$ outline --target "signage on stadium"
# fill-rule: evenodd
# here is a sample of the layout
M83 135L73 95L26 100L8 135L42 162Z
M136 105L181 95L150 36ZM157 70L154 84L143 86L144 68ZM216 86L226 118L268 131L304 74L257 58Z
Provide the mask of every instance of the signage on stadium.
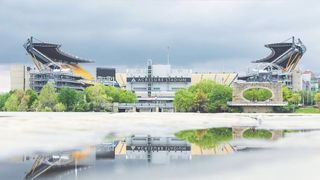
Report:
M191 149L191 147L189 146L168 146L154 145L150 146L144 145L146 146L142 145L137 145L139 146L126 146L126 150L137 151L190 151Z
M191 78L181 77L150 77L152 78L146 77L128 77L127 80L127 82L191 82Z

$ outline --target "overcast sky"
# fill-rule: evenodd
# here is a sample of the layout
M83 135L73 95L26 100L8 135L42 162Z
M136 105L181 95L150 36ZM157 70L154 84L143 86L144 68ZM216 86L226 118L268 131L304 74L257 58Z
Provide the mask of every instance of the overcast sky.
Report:
M299 37L308 48L300 63L300 68L318 71L320 64L318 60L320 52L320 2L316 1L274 0L270 1L266 0L216 0L194 1L188 0L118 1L104 1L92 0L88 1L74 0L0 0L0 60L0 81L7 79L8 71L7 66L13 63L31 64L31 58L26 53L22 46L29 36L33 36L42 41L63 44L62 49L71 54L93 60L97 63L90 66L122 67L145 66L147 59L152 59L154 63L166 63L166 46L170 46L171 64L178 67L192 68L196 71L245 71L252 61L266 56L271 52L263 45L269 43L280 42L292 36ZM0 90L5 86L1 83Z

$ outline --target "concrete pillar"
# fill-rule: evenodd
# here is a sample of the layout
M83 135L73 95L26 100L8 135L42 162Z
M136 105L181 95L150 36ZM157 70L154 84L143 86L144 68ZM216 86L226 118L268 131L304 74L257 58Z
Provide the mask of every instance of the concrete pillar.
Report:
M248 128L240 127L232 127L232 132L233 140L235 140L243 138L243 132Z
M136 106L133 106L132 108L132 112L137 112L137 110Z
M271 133L272 131L272 136L271 140L277 140L282 138L283 136L283 130L272 130Z
M159 108L160 109L158 105L156 108L156 112L159 112Z
M119 103L113 103L112 110L112 112L116 112L115 113L119 112Z

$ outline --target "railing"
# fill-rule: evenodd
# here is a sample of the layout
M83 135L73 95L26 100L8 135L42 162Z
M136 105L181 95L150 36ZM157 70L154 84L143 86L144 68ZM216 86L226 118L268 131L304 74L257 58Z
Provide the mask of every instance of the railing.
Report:
M133 107L140 108L157 108L155 107L164 108L170 108L170 109L174 107L173 104L174 103L119 103L118 107L122 109L133 108Z
M288 105L288 102L277 103L273 102L227 102L227 105L230 106L284 106Z

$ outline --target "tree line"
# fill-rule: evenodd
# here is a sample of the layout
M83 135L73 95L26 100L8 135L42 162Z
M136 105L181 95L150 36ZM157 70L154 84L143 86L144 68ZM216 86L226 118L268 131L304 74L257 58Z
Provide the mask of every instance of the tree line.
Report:
M64 88L57 90L52 83L47 83L41 90L39 94L32 90L24 91L20 90L11 91L11 92L0 95L0 110L5 111L27 111L48 112L55 111L53 112L71 111L80 112L91 111L102 112L107 111L111 111L111 105L113 102L128 103L132 103L136 102L136 97L135 93L121 89L110 86L105 86L100 84L93 86L88 87L83 91L78 91L74 89L70 88Z
M128 91L110 86L105 86L101 84L88 87L83 91L79 91L69 88L64 88L57 90L52 83L47 83L38 94L32 90L23 91L21 90L17 90L6 93L0 95L0 111L30 111L45 112L56 111L54 112L69 111L82 112L91 111L100 112L111 111L112 107L112 103L116 102L123 103L135 103L137 98L134 92ZM213 81L205 80L188 88L178 90L175 95L174 102L174 107L177 112L205 112L209 113L222 112L241 112L242 108L228 107L227 102L232 100L232 88L229 86L218 84ZM294 92L290 90L285 86L282 86L283 100L289 104L283 107L277 107L273 110L277 112L294 112L301 104L306 105L317 105L320 109L320 93L310 93L304 91L298 92ZM271 93L263 89L251 89L243 93L245 98L252 101L263 101L271 97Z
M174 100L174 106L177 112L209 112L213 113L218 112L242 112L242 108L228 107L227 102L232 100L232 88L229 86L218 84L213 81L201 81L201 82L186 89L182 89L176 92ZM288 102L288 105L281 107L275 107L273 111L283 113L294 112L301 106L307 105L312 106L317 104L320 109L320 92L313 92L313 93L305 91L296 92L289 89L284 85L282 86L283 100L284 102ZM247 100L255 102L256 101L266 101L271 98L272 94L269 90L263 89L250 89L245 91L243 95Z
M234 112L235 108L228 107L227 102L232 100L232 88L229 86L218 84L213 81L206 80L200 82L185 89L178 90L175 95L174 102L174 106L177 112Z

